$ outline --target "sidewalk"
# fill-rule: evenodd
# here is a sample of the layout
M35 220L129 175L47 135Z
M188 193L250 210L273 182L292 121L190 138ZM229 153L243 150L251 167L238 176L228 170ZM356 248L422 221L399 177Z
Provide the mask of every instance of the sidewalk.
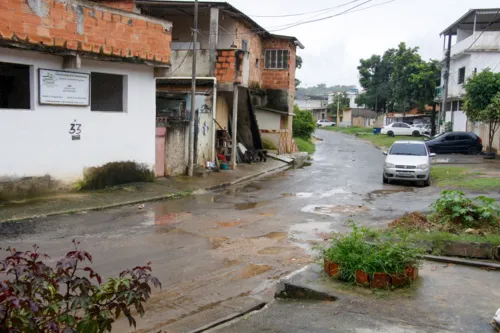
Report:
M153 183L138 183L128 184L107 190L84 192L63 193L56 195L38 198L34 198L19 202L12 202L0 204L0 222L29 219L40 217L74 213L82 211L98 210L141 203L151 201L170 199L188 195L194 191L209 190L225 187L276 171L287 168L289 164L273 159L268 159L267 163L249 164L240 164L236 170L217 172L212 173L205 178L189 178L184 176L158 179Z

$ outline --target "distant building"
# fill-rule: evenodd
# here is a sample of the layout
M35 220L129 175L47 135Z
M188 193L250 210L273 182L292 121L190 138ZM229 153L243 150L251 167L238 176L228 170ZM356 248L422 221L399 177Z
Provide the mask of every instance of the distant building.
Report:
M302 110L308 110L312 112L313 116L316 120L325 119L327 114L328 100L329 99L325 96L302 95L304 96L296 96L294 103L296 105Z
M463 98L465 94L464 84L467 78L488 68L495 72L500 72L500 21L500 8L493 9L472 9L440 33L445 36L443 47L443 64L449 38L453 43L450 50L450 63L447 105L443 108L446 112L446 122L451 121L453 112L453 131L473 131L487 142L488 132L488 126L484 124L476 124L469 122L463 110ZM437 102L443 103L443 86L437 87ZM493 146L500 151L500 133L496 134Z
M365 106L356 104L355 100L360 93L360 92L357 88L353 88L346 91L347 96L349 99L349 107L352 108L362 108ZM334 98L337 93L338 92L333 92L328 94L328 104L332 104L334 102Z

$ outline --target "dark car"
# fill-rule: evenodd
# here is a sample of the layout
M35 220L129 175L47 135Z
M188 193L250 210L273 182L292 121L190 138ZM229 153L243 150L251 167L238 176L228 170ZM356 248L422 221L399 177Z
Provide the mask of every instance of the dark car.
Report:
M475 155L481 152L483 147L481 138L479 138L476 134L468 132L446 132L438 135L432 138L428 141L425 142L430 152L440 154L462 153L464 154Z

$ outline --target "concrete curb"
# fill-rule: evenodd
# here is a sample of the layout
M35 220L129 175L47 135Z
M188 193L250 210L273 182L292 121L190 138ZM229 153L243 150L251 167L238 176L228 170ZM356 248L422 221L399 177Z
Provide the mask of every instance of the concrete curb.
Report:
M267 303L263 302L244 310L219 319L201 327L196 329L189 332L187 333L201 333L231 321L238 318L245 316L245 315L255 311L261 310Z
M480 268L486 268L494 270L500 270L500 264L493 263L491 262L487 262L477 261L459 258L453 257L448 257L428 255L424 255L424 259L431 261L463 265Z
M171 193L164 195L157 196L141 199L99 206L94 206L60 211L56 211L41 215L38 215L0 220L0 223L14 222L37 219L38 218L50 217L77 213L85 211L97 211L134 205L137 204L166 200L175 199L190 195L195 191L180 191L182 192ZM242 183L251 179L286 170L291 167L288 165L280 166L255 174L242 177L231 182L226 182L202 189L207 191L225 188L235 184Z

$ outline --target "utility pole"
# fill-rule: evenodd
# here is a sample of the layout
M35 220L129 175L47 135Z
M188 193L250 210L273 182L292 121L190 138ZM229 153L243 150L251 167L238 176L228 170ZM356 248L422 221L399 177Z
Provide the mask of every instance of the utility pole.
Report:
M337 125L335 126L340 127L340 118L339 114L340 106L340 96L341 95L337 94ZM352 109L351 112L352 114Z
M447 49L445 53L445 64L443 76L444 83L443 90L443 99L442 104L439 111L439 118L438 123L439 125L442 120L444 122L446 116L446 112L448 95L449 74L450 66L451 41L451 35L446 35L448 38L448 42ZM452 112L452 122L453 120L453 110ZM441 131L441 127L439 131L440 133Z
M194 128L196 100L196 49L198 29L198 0L194 0L194 12L193 35L193 43L192 48L193 52L192 57L192 74L191 109L189 123L189 144L188 167L188 176L191 177L193 176L194 161Z

